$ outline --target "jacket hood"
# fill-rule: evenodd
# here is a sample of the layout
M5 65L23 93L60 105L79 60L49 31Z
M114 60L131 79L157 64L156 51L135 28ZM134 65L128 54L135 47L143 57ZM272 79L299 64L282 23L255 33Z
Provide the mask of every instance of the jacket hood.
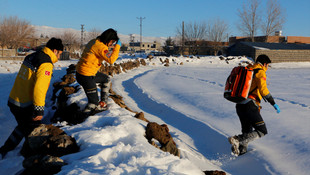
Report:
M254 65L250 65L249 68L256 69L261 69L266 72L267 71L266 67L265 67L260 63L255 63Z
M41 50L46 54L49 55L53 64L57 62L58 60L57 56L56 56L52 50L47 47L45 47Z

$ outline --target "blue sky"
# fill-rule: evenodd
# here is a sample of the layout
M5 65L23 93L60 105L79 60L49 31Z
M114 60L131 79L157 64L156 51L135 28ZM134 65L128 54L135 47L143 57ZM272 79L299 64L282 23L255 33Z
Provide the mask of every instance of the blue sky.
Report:
M143 36L151 36L162 37L175 36L176 31L176 27L181 25L182 21L187 22L199 22L217 18L224 20L229 24L229 35L242 35L237 29L236 25L239 19L237 15L237 9L240 9L242 4L246 0L86 0L26 0L0 0L0 16L17 16L22 19L28 20L34 25L42 25L60 28L73 28L79 30L84 23L86 31L94 27L103 30L109 28L113 28L122 34L128 35L132 33L139 34L140 30L138 17L146 17L143 21ZM310 0L278 0L285 10L286 16L286 22L282 31L284 36L306 36L310 37ZM264 11L266 0L262 0L262 11Z

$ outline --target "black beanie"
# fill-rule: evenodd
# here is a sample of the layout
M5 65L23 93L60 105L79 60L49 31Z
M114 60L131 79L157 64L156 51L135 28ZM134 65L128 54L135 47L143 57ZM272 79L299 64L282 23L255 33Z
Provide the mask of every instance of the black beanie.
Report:
M54 38L52 38L47 42L46 47L47 47L52 50L57 49L55 50L63 51L64 49L64 45L63 47L62 41L63 40L59 39L52 37Z
M266 64L264 63L268 64L272 62L271 61L268 56L263 54L264 55L259 55L256 60L256 63L258 63L258 62L262 64Z

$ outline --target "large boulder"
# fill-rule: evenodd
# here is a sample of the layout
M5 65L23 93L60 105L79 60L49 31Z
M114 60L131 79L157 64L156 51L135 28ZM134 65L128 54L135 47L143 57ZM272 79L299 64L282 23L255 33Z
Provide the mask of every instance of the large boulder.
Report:
M79 151L79 147L76 142L75 139L70 136L67 135L64 131L57 127L52 125L48 125L42 124L40 126L34 129L26 139L22 149L21 154L25 157L29 157L35 155L48 155L60 157L64 155L74 153Z

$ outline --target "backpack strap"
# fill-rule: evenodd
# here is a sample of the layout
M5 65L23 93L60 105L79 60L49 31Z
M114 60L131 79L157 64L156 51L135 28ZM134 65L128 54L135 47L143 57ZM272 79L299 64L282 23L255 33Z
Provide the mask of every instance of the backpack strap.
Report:
M253 79L255 75L257 73L258 73L259 70L263 70L260 68L256 68L258 69L253 69L254 73L253 74ZM249 93L250 96L258 87L259 86L256 87L251 91ZM255 99L259 101L261 100L257 99Z

